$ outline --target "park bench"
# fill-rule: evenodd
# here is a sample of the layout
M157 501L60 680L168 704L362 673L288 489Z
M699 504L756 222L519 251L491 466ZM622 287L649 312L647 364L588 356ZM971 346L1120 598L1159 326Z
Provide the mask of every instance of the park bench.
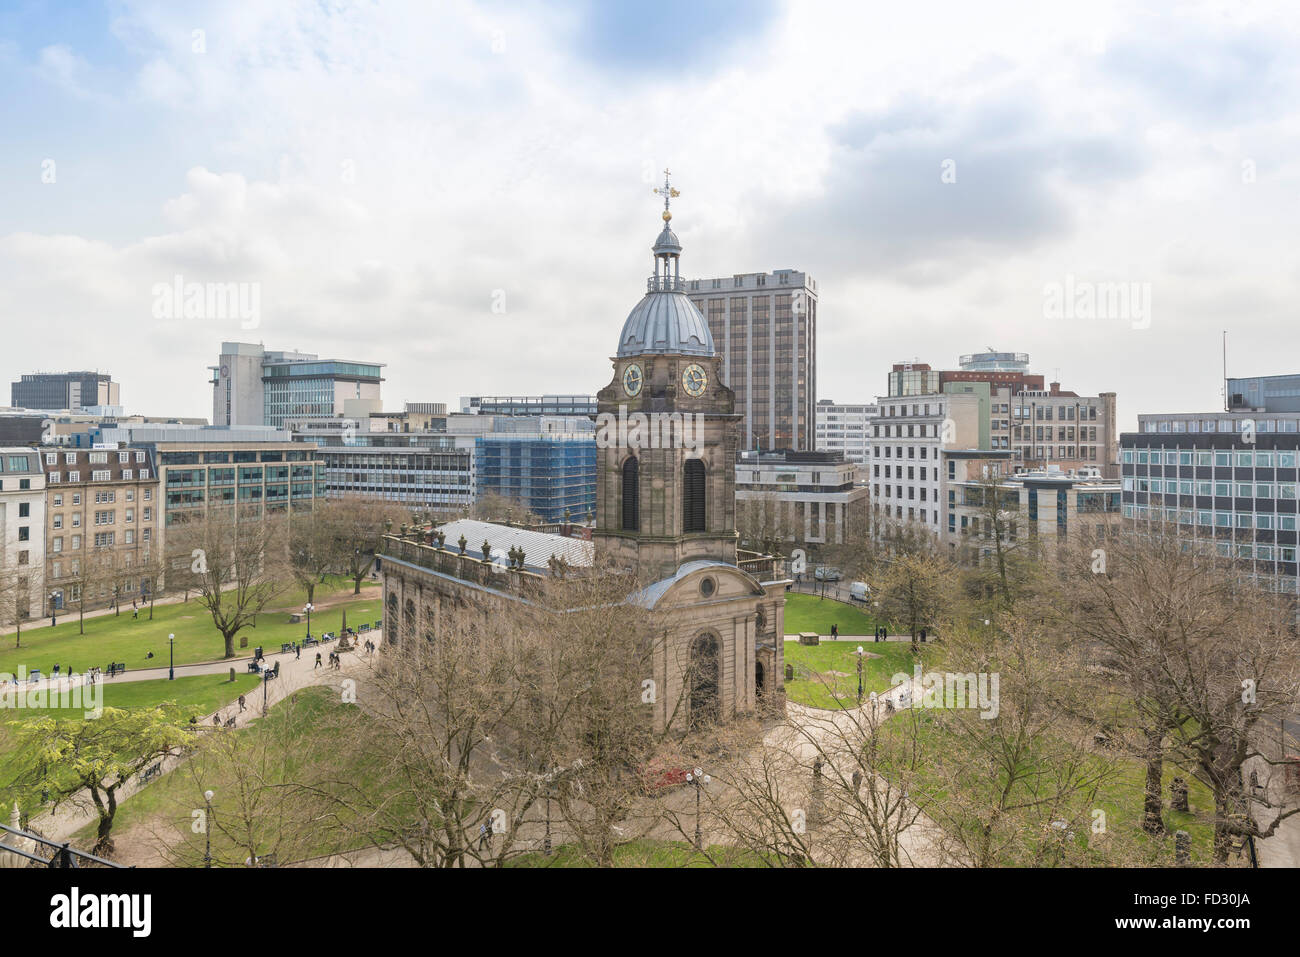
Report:
M363 623L358 626L357 633L365 633L370 631L371 627L369 623Z
M337 636L334 632L325 632L321 637L321 641L327 643L331 641L336 640Z
M161 766L160 762L157 762L145 770L141 779L142 784L150 781L161 773Z
M320 642L316 639L309 636L303 640L303 646L317 646Z
M33 669L29 674L29 683L34 683L41 679L41 673L39 669Z
M285 653L293 651L293 643L281 643L281 652L285 652Z
M381 630L382 626L382 618L375 621L373 625L373 630Z
M257 673L260 671L258 661L255 659L248 663L247 669L249 673Z

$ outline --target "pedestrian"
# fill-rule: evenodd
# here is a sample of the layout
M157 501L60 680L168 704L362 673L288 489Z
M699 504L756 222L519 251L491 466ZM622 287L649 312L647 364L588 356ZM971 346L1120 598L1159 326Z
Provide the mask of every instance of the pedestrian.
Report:
M300 660L301 654L301 645L295 642L295 660Z
M487 824L485 823L480 825L480 838L479 847L480 851L490 849L490 845L491 839Z
M57 676L60 671L60 665L56 663L53 666L52 671L52 675Z
M322 657L320 652L318 651L315 657L315 661L314 670L320 667L322 663Z
M831 636L832 640L838 640L838 627L837 623L833 623L831 630Z
M246 710L246 701L244 695L240 695L238 699L239 711L242 712Z

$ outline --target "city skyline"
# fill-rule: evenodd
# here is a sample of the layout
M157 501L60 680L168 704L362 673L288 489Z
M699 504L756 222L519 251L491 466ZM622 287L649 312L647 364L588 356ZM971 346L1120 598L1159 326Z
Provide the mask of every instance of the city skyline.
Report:
M0 76L29 95L6 101L0 170L10 187L0 208L0 310L11 319L0 371L10 382L35 369L103 368L125 385L129 409L149 414L210 415L203 375L217 343L236 340L386 362L385 405L452 400L462 394L594 393L608 346L602 331L623 318L651 267L644 229L665 166L682 192L673 225L691 253L686 279L793 268L818 277L820 305L817 398L870 402L890 363L913 357L940 364L987 347L1030 352L1036 370L1083 393L1118 392L1119 431L1133 430L1139 414L1221 407L1221 333L1227 329L1229 376L1289 373L1283 342L1299 275L1285 253L1298 154L1285 111L1296 89L1294 10L1224 11L1209 3L1172 14L1105 4L1071 14L1006 3L1004 12L836 9L834 16L809 16L816 4L661 4L667 40L646 46L641 11L592 5L333 11L210 6L82 5L72 18L23 4L0 14ZM169 290L191 284L251 283L215 314L188 318ZM1091 319L1076 291L1131 293L1138 314Z

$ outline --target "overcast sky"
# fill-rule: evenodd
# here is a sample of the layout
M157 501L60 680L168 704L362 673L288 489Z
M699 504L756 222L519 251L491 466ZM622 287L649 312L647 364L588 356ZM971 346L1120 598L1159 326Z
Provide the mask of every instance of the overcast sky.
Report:
M920 3L634 2L186 3L173 0L76 5L15 2L0 10L0 405L20 372L93 368L113 373L130 412L210 416L209 366L228 339L386 364L385 406L479 394L595 391L606 383L621 323L643 293L661 206L650 190L671 166L683 273L692 278L795 267L820 283L818 397L863 402L883 392L890 363L907 358L953 368L959 354L991 348L1029 352L1034 369L1078 392L1118 391L1121 428L1132 428L1140 411L1210 410L1221 407L1221 331L1228 330L1230 375L1298 372L1296 235L1300 230L1300 4ZM236 316L160 316L158 284L244 282L260 296L255 328ZM1123 283L1150 315L1053 316L1049 299L1105 283Z

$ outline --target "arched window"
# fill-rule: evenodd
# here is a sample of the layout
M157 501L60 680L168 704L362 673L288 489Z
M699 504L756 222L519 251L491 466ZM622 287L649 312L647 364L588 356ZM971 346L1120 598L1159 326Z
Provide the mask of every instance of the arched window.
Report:
M700 460L695 458L686 460L683 475L683 532L702 532L706 530L705 489L706 490L704 463Z
M629 457L623 466L622 475L622 529L630 531L639 531L639 466L637 457Z

